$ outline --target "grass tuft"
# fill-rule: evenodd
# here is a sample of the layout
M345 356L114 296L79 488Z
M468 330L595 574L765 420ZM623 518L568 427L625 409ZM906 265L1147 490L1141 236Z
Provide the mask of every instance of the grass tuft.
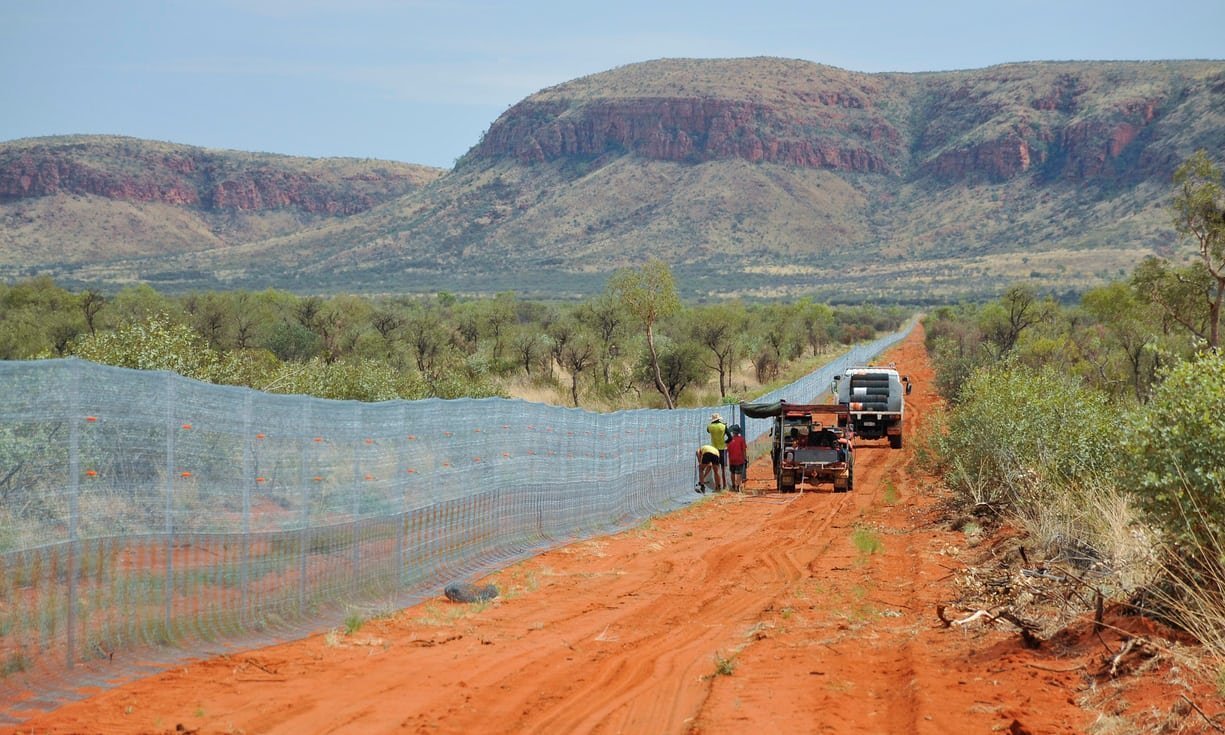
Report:
M855 547L861 554L869 556L883 551L883 542L879 536L873 530L861 525L855 528L852 534L852 542Z

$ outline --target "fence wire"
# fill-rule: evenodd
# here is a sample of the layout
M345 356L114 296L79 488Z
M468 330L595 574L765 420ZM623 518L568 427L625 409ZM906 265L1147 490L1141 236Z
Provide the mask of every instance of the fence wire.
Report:
M436 595L445 584L479 575L563 542L620 530L693 501L693 451L702 443L710 413L730 407L597 413L506 399L352 402L273 394L196 382L171 373L126 370L70 359L0 363L0 723L20 723L32 710L53 708L86 686L105 686L148 673L176 660L298 637L358 611L389 611ZM834 374L885 349L905 335L905 330L863 346L762 400L808 401L828 392ZM751 441L764 433L770 422L739 419Z

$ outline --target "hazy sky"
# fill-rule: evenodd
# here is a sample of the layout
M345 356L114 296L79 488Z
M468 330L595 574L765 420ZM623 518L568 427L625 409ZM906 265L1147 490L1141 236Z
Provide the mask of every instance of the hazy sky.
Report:
M54 134L118 134L200 146L301 155L371 157L450 167L507 107L544 87L625 64L667 57L717 58L755 56L798 58L862 72L969 69L1018 60L1225 59L1225 0L1025 0L1005 3L992 0L754 0L747 2L641 0L476 2L427 0L0 0L0 141Z

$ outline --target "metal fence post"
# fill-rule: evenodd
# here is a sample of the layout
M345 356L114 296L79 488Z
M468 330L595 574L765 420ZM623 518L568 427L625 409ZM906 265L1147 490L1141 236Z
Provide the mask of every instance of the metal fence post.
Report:
M165 428L166 432L165 449L165 496L163 529L164 537L164 624L163 637L165 642L169 642L172 628L173 585L173 541L172 537L174 529L173 510L175 467L175 438L176 434L175 417L176 389L177 375L171 372L165 372Z
M76 643L75 639L78 577L80 572L79 508L80 474L80 368L78 362L70 362L69 367L69 401L66 419L69 425L69 465L68 469L69 513L69 552L70 556L67 598L66 664L69 669L74 667Z
M245 623L248 619L248 609L250 602L248 593L249 579L251 532L251 489L254 482L254 472L251 442L252 406L253 391L247 390L244 395L241 441L243 454L242 463L242 551L240 575L241 605L239 618Z

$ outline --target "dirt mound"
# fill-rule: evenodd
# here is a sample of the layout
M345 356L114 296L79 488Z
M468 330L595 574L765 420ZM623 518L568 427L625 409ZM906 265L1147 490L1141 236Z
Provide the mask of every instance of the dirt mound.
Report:
M475 583L497 585L498 599L472 604L432 601L365 624L351 632L329 631L295 642L181 666L30 719L14 732L63 733L747 733L1055 733L1192 732L1207 721L1187 703L1203 703L1179 656L1179 646L1110 612L1107 628L1093 629L1093 616L1076 618L1058 635L1039 630L1040 646L1027 646L1016 625L1005 620L942 624L935 610L960 621L976 611L960 605L958 579L967 575L967 533L942 521L938 485L909 464L910 450L891 450L884 441L858 447L854 492L773 493L768 457L751 466L747 493L708 496L683 511L656 518L625 533L578 542L532 558ZM890 355L917 383L908 405L907 443L936 400L919 330Z

